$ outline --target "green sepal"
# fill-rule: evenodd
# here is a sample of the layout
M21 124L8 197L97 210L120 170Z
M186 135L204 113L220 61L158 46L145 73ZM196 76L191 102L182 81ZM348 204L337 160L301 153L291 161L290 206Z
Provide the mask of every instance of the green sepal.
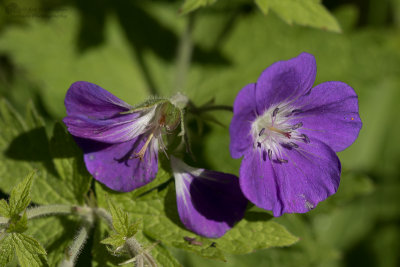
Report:
M170 102L168 102L170 101L163 103L160 108L161 114L161 118L159 122L165 129L167 132L171 132L175 130L181 121L181 109L178 108Z

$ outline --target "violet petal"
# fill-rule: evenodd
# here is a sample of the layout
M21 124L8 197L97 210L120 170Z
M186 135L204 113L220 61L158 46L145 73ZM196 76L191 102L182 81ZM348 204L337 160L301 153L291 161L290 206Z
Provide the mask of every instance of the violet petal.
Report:
M117 143L129 141L146 132L147 128L153 121L155 112L155 106L145 112L140 113L120 114L116 115L112 118L104 119L93 119L85 115L74 115L65 117L63 121L66 125L70 133L75 136L94 140L107 143Z
M255 106L256 106L255 99L255 84L249 84L244 87L238 94L235 100L234 107L234 114L229 128L231 141L230 142L230 150L232 158L240 158L249 147L252 143L252 139L250 135L251 123L255 118L257 114Z
M297 107L301 107L302 112L293 116L293 124L302 121L303 125L300 131L308 136L316 138L326 143L336 152L343 150L352 144L356 139L362 126L362 123L358 113L358 99L354 90L345 83L332 81L323 83L313 88L310 94L301 98L296 102L292 104Z
M260 76L256 85L256 96L258 113L261 114L268 108L274 104L290 101L306 93L311 89L316 77L316 62L313 55L304 52L292 59L285 61L280 61L273 64L265 70Z
M243 159L240 171L240 185L243 192L248 199L260 208L273 211L274 216L280 216L284 213L304 213L314 208L317 204L336 192L339 185L341 168L339 160L334 151L324 143L316 139L311 139L311 144L299 143L299 148L293 149L283 149L282 153L287 161L287 163L281 162L274 157L270 160L262 155L259 150L253 150L248 152Z
M196 169L189 166L177 159L172 157L171 162L175 179L178 212L181 220L186 228L200 235L211 238L217 238L222 236L237 222L244 217L244 213L247 205L247 201L240 189L238 178L234 175L202 169Z
M140 136L128 142L117 144L107 144L86 139L76 138L78 144L84 152L84 160L87 168L94 178L113 190L124 192L128 192L145 185L153 180L156 176L158 169L158 141L154 138L148 147L143 159L141 160L135 156L135 152L139 152L146 140L144 136Z
M65 100L65 104L68 116L81 115L83 114L88 117L95 119L104 119L112 117L116 114L132 109L132 106L126 103L99 86L95 84L83 81L79 81L72 84L66 94Z

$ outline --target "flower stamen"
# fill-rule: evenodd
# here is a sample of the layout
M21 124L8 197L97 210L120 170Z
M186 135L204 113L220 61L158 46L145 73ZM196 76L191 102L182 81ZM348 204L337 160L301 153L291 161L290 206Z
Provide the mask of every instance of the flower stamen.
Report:
M145 143L142 147L138 153L135 153L135 158L140 158L141 162L143 160L145 153L150 142L154 136L154 132L152 132L147 139Z

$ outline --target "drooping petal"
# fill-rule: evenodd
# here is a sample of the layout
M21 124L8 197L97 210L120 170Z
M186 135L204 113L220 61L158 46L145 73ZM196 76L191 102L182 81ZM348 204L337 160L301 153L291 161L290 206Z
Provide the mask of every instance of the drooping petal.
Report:
M76 138L77 144L81 147L84 152L84 160L87 168L94 178L108 187L113 190L124 192L128 192L145 185L153 180L156 176L158 169L158 143L157 139L153 139L148 147L143 159L135 157L135 153L139 152L146 140L145 136L140 136L132 140L124 143L114 144L110 144L102 143L86 139Z
M233 109L234 111L234 115L231 122L229 130L230 132L230 150L232 158L239 158L245 154L246 150L252 146L252 138L250 135L251 123L256 117L257 113L256 109L255 94L255 84L249 84L242 89L238 94L235 100Z
M290 147L282 148L282 157L289 162L283 164L274 158L271 160L257 150L249 151L244 158L240 170L240 185L243 192L248 199L260 208L273 211L274 216L280 216L284 213L304 213L314 208L317 204L336 192L339 185L341 169L339 160L334 151L325 144L316 139L311 139L309 144L302 143L298 143L299 147L295 149Z
M79 81L72 84L67 92L65 99L65 105L68 116L78 116L83 115L93 119L105 119L110 118L121 112L125 112L133 108L131 106L97 85L89 82Z
M262 114L266 109L275 104L284 102L288 102L306 93L311 89L316 77L316 62L313 55L306 53L301 53L300 55L292 59L285 61L280 61L273 64L262 73L259 78L256 85L256 91L257 109L259 114Z
M144 133L154 121L156 106L144 111L126 114L119 114L107 119L93 119L85 115L74 115L65 117L63 120L67 127L69 132L74 136L98 141L108 143L117 143L129 141Z
M238 178L234 175L202 169L196 169L189 166L174 157L171 157L171 164L175 179L177 205L180 218L185 227L194 232L200 235L211 238L218 238L225 234L238 221L243 218L247 203L247 201L240 190Z
M313 88L310 94L301 98L293 105L302 111L294 115L292 120L294 124L301 122L303 126L299 131L305 134L316 138L326 143L336 152L343 150L352 144L356 139L362 126L358 111L358 99L354 90L349 86L342 82L332 82L323 83Z

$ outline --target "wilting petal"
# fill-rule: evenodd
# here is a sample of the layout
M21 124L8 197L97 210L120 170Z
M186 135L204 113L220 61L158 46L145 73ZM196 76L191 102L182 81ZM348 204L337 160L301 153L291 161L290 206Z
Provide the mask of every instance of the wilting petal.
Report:
M309 136L315 137L329 145L335 151L340 151L351 145L356 139L362 126L361 120L358 113L358 99L354 90L349 86L342 82L332 82L324 82L312 89L310 94L301 98L292 104L302 111L293 116L293 123L302 122L303 126L299 131Z
M84 152L84 160L87 168L94 178L108 187L114 190L124 192L131 191L144 185L152 181L156 176L158 169L158 146L156 138L151 142L142 160L134 156L141 149L147 139L142 136L140 136L128 142L117 144L108 144L80 138L75 139Z
M236 222L243 218L247 202L240 189L237 176L208 170L192 168L176 158L171 157L171 163L175 179L178 212L181 220L185 227L194 232L200 235L211 238L218 238L225 234L226 231L233 227Z
M275 216L280 216L284 213L304 213L314 208L317 204L336 192L339 185L341 168L339 160L333 150L325 144L315 139L311 139L309 144L299 144L299 148L282 148L282 157L289 162L282 163L272 157L272 161L267 157L260 154L259 150L249 151L243 159L240 171L240 185L243 192L249 200L259 207L268 210L272 210Z
M127 114L120 114L108 119L93 119L85 115L78 115L68 116L63 119L63 121L67 126L69 132L74 136L98 141L108 143L117 143L129 141L144 133L153 122L156 110L156 106L155 106L145 111Z
M280 61L273 64L262 73L259 78L256 85L256 97L258 114L261 114L268 108L274 104L290 101L306 93L311 89L316 77L316 63L313 55L306 53L301 53L300 55L292 59L285 61Z
M131 106L113 95L99 86L85 81L80 81L72 84L67 93L65 99L65 104L68 116L72 116L76 115L78 116L83 115L93 119L103 119L110 118L119 113L132 109Z

